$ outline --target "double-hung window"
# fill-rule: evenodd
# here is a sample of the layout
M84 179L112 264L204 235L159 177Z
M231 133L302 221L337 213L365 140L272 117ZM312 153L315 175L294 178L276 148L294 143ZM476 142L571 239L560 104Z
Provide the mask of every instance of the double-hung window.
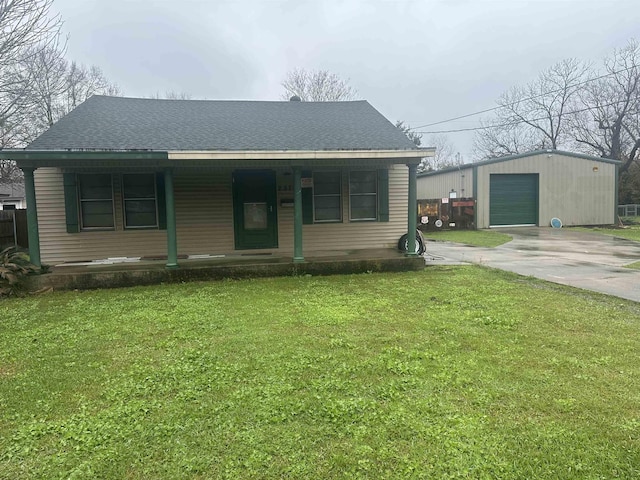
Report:
M81 229L114 229L114 221L113 188L111 174L78 174L78 187L79 197Z
M124 220L125 228L157 228L158 226L156 183L154 174L123 174L122 182Z
M350 214L350 220L355 221L373 221L377 220L377 211L378 197L377 186L378 180L377 175L377 171L351 171L349 175Z
M341 193L342 185L341 172L337 171L325 172L323 171L313 172L313 196L314 222L319 223L338 222L342 222L342 210Z

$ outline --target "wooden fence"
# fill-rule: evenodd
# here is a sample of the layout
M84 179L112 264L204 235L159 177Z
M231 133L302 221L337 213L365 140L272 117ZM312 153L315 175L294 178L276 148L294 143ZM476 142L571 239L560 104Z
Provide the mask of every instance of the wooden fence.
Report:
M28 239L27 226L26 209L22 209L18 210L4 210L0 211L0 247L15 245L25 248L28 248Z

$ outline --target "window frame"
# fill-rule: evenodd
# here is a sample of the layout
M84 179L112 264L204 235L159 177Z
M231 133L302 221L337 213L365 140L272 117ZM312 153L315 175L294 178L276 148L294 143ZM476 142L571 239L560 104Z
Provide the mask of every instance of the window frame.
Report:
M76 174L78 205L78 217L80 231L112 231L116 229L114 183L113 174L107 173L79 173ZM97 176L97 175L106 176L108 175L110 179L110 187L111 195L110 200L111 202L112 226L95 226L93 227L84 225L83 204L93 202L107 202L109 199L83 199L82 192L82 177Z
M158 189L155 172L148 173L144 172L137 172L133 173L124 173L120 176L122 204L122 214L123 230L129 230L159 229L160 225L158 207ZM155 220L155 225L133 225L131 226L127 224L127 201L150 201L152 198L154 202ZM126 175L145 175L151 177L154 191L153 199L152 197L136 197L128 198L126 197L124 181Z
M341 170L321 170L312 172L313 183L312 200L313 222L314 224L343 223L343 173ZM339 219L319 220L316 219L316 197L336 197L337 195L339 202L338 210L339 212ZM315 177L316 173L334 173L338 175L339 192L336 194L316 194L315 189Z
M378 170L353 170L349 172L349 211L349 222L374 222L378 221L379 213L379 184L378 186L379 179ZM358 172L371 172L375 174L375 178L374 182L375 188L375 193L352 193L352 185L351 180L352 174ZM373 196L375 199L375 216L368 218L354 218L352 212L353 203L352 198L358 196L358 197L369 196Z

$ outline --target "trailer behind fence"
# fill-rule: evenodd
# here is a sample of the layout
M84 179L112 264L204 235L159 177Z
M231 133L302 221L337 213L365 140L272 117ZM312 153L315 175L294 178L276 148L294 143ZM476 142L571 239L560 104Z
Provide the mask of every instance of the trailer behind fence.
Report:
M443 229L475 229L474 216L475 202L474 198L450 198L418 199L418 228L423 231Z

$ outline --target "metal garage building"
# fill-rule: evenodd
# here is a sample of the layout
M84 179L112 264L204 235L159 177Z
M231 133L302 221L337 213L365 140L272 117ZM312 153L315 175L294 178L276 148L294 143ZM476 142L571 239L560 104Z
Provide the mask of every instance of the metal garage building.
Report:
M471 197L475 198L474 221L477 228L522 225L549 226L552 218L559 218L564 225L599 225L614 224L616 220L618 161L581 154L554 150L544 150L493 159L432 172L426 172L418 175L418 199L427 199L457 197Z

